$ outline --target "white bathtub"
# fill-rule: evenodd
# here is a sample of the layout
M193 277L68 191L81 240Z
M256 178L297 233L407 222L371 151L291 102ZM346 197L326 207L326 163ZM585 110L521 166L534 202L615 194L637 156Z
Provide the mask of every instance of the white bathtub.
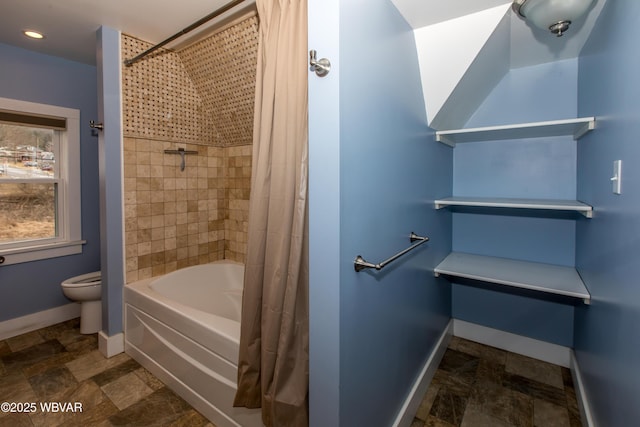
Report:
M240 331L240 318L244 265L229 261L220 261L182 269L157 278L147 279L126 285L124 291L125 313L125 351L219 427L232 426L252 427L262 426L260 411L243 408L233 408L232 404L236 389L238 351Z

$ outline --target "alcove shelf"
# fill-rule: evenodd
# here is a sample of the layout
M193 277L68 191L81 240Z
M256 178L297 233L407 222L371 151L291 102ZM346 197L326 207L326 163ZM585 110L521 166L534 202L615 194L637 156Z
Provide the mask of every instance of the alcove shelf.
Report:
M517 288L525 289L573 298L582 299L585 304L590 304L590 295L578 273L575 268L549 264L456 252L452 252L433 270L436 277L443 275L469 279Z
M588 218L592 218L593 210L591 206L575 200L530 199L510 198L491 198L469 197L450 197L441 199L434 201L435 208L440 209L448 207L462 206L467 207L501 208L516 209L544 210L577 212Z
M590 295L576 269L572 267L491 256L452 252L434 269L434 275L455 278L467 279L505 287L505 290L515 288L581 300L586 304L590 304ZM460 143L508 140L518 145L518 139L564 136L570 136L577 140L595 128L595 116L571 119L441 131L436 131L436 141L454 147ZM463 197L456 196L434 200L435 209L441 209L447 207L466 207L473 213L476 207L478 213L483 213L483 209L505 209L508 215L512 209L553 211L560 212L577 212L591 219L593 210L591 206L575 200L559 200L512 198Z
M503 140L529 138L561 136L571 135L576 140L595 128L595 117L586 117L582 118L538 122L463 129L440 131L436 131L436 141L440 142L453 147L458 143Z

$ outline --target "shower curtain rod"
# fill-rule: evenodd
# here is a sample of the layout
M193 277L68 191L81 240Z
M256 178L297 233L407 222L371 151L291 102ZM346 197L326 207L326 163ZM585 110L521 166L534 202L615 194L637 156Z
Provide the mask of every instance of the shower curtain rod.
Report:
M130 66L137 62L151 53L178 38L190 32L209 21L235 7L246 0L236 0L211 13L192 24L161 42L155 45L133 58L124 60L124 66Z

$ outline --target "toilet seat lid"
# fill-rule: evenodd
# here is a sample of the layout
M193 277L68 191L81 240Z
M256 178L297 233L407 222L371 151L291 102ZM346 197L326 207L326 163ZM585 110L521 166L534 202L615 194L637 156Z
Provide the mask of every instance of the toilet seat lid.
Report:
M101 285L101 271L97 271L95 272L89 273L73 277L66 280L61 284L64 286L82 286Z

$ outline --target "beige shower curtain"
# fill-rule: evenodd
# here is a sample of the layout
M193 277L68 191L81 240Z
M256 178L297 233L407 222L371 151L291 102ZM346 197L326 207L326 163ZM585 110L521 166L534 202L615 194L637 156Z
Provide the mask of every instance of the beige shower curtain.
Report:
M233 406L262 407L262 418L265 426L292 427L308 425L308 316L307 146L308 138L307 113L307 0L256 0L260 20L253 146L253 158L248 239L238 371L238 389Z

